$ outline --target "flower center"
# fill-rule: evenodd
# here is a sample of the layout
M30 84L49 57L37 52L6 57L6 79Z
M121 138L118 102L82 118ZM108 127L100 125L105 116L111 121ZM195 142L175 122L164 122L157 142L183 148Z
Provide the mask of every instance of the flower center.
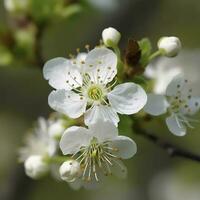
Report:
M98 140L94 137L91 141L89 146L81 148L81 153L79 157L77 159L80 163L81 166L83 170L83 174L82 176L83 180L87 181L91 181L94 177L96 181L99 181L97 171L100 170L106 176L111 175L111 168L113 164L117 164L123 172L124 171L125 171L124 167L120 162L120 158L116 155L117 149L109 146L110 142L108 142L98 143Z
M88 92L88 97L93 100L96 101L101 100L103 96L103 92L101 88L96 85L95 85L93 86L92 86L89 88L87 94Z

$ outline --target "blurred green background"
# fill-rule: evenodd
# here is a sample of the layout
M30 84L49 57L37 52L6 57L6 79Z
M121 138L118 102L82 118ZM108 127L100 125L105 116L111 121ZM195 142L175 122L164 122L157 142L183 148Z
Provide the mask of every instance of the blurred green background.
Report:
M130 176L125 180L119 180L113 177L99 189L94 191L87 191L83 189L74 192L65 182L57 182L51 178L45 178L39 181L33 181L26 177L17 162L17 149L22 144L23 136L32 125L38 116L47 116L52 111L47 104L47 98L51 88L43 78L40 63L35 56L33 48L35 32L35 28L33 24L27 27L27 21L23 19L23 10L19 10L14 14L6 9L3 0L0 0L0 106L0 200L7 200L41 200L68 199L97 200L104 199L127 200L131 199L142 200L177 200L181 199L200 200L200 163L180 158L169 158L166 152L138 135L132 133L128 117L122 117L120 128L122 134L126 134L132 137L138 145L138 152L134 158L126 162ZM182 55L182 59L174 58L179 65L184 68L185 72L200 76L199 56L200 32L199 24L200 20L200 2L193 0L178 0L174 1L168 0L95 0L65 1L65 7L73 6L69 9L62 10L58 7L55 15L53 11L55 0L47 0L43 1L33 0L31 13L39 26L46 26L39 38L41 43L38 49L42 55L44 61L57 56L67 56L71 53L76 53L76 48L84 49L85 43L93 47L100 42L102 29L110 26L114 27L122 33L121 47L123 51L129 37L140 39L144 37L149 37L155 45L159 37L170 35L178 36L181 40L184 48L189 53ZM195 153L200 153L200 124L196 123L196 128L183 138L178 138L169 133L162 119L155 118L152 123L143 124L147 129L152 130L163 139ZM200 96L199 86L200 78L195 83ZM13 45L13 35L17 45ZM38 2L43 5L37 6ZM170 64L174 65L172 60Z

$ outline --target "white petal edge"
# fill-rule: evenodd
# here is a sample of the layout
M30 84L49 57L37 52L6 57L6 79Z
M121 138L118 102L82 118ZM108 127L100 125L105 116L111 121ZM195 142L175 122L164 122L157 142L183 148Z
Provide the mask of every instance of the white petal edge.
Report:
M192 115L193 115L199 111L200 109L200 97L191 97L191 99L189 99L187 104L189 107L189 112L187 112L187 114Z
M117 73L117 57L115 53L111 50L107 48L102 47L100 48L96 48L89 52L87 58L86 56L85 65L85 73L86 71L89 75L92 81L96 82L94 83L101 82L105 84L106 84L113 80Z
M45 64L43 70L44 79L49 80L49 85L56 89L62 89L71 90L72 88L76 88L81 86L82 84L82 77L77 67L72 65L70 60L60 57L49 60Z
M86 112L84 116L84 120L86 125L88 126L92 124L94 124L99 120L108 121L112 122L115 126L118 126L119 118L117 114L110 106L104 105L96 105L94 106L88 110Z
M136 154L137 150L137 146L135 142L130 138L126 136L119 136L117 137L113 140L112 141L111 146L114 146L112 147L117 148L118 152L117 150L117 154L120 158L127 159L128 159L132 157Z
M117 163L113 163L115 164L111 167L111 170L114 175L115 176L121 179L123 179L127 178L128 171L127 168L121 160L117 160Z
M171 133L172 133L177 136L184 136L186 133L186 127L182 124L184 123L180 122L176 116L177 115L171 115L171 116L166 118L166 122L167 126Z
M104 142L109 140L113 140L112 139L117 137L118 135L118 130L117 128L112 122L108 121L104 121L101 119L99 119L95 124L89 125L89 129L92 135L92 136L97 138L99 142Z
M74 190L78 190L81 189L82 185L83 187L83 180L79 178L75 180L76 181L70 182L68 183L70 187Z
M112 91L107 94L108 99L111 106L115 111L121 114L126 114L128 115L133 114L138 112L143 108L147 101L147 97L146 93L142 87L134 83L129 82L129 83L120 84L115 87Z
M55 90L57 91L52 91L49 95L48 100L49 106L53 109L66 115L72 118L77 118L79 117L85 112L87 103L86 99L84 97L80 98L80 96L72 91L62 90Z
M73 154L77 153L80 149L80 147L85 146L86 146L89 144L91 137L90 137L88 129L84 128L85 127L72 126L66 130L61 138L60 143L60 148L64 155Z
M185 80L183 75L182 73L177 75L171 80L171 81L167 87L166 90L166 95L169 96L176 96L177 94L178 89L180 91L181 91L182 94L183 90L187 90L188 89L184 87L185 85L184 86L185 81L184 83Z
M166 113L167 109L169 105L167 101L165 96L164 95L148 94L147 97L147 102L144 108L144 111L148 113L149 114L156 116Z

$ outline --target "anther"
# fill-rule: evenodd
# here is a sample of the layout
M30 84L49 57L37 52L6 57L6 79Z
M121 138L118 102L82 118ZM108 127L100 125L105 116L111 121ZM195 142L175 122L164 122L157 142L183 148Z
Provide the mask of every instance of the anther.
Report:
M69 56L72 60L73 59L76 57L72 54L69 54Z
M87 43L87 45L85 45L85 49L89 52L90 47Z

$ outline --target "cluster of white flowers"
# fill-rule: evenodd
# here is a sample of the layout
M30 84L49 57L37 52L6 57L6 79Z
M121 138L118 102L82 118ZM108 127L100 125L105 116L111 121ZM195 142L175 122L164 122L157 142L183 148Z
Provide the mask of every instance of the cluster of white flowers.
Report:
M49 171L50 167L48 163L48 159L56 154L58 147L57 137L61 137L65 128L63 121L59 119L57 120L45 120L44 118L40 117L38 120L36 127L32 130L28 134L25 140L25 146L20 148L19 151L19 161L24 163L26 174L32 178L35 179L39 178L46 174Z
M117 174L126 173L126 169L121 160L132 157L136 152L136 143L131 139L124 136L118 136L118 132L117 127L119 122L119 118L117 113L130 115L138 112L143 108L147 101L147 96L144 90L140 85L130 82L117 85L118 81L116 76L117 70L118 56L111 50L106 47L116 47L120 39L120 33L113 28L109 28L104 30L102 34L104 45L97 47L86 53L79 53L76 58L71 59L61 58L54 58L46 63L43 70L44 76L55 90L49 95L49 104L53 109L66 115L72 118L77 118L84 115L84 122L89 128L73 126L67 129L61 139L60 143L60 147L64 155L72 156L72 160L64 162L60 169L61 178L66 181L70 182L74 181L80 185L84 185L89 182L99 181L99 177L103 174L106 176L112 174L113 169L117 168L121 171Z
M193 96L188 80L184 79L182 75L176 76L168 85L165 95L157 94L147 94L142 87L132 81L124 83L117 78L118 72L118 64L122 62L119 53L118 45L121 35L118 31L111 27L106 29L102 33L103 44L93 49L68 59L60 57L52 59L45 63L43 70L44 77L54 89L49 95L48 102L51 108L73 119L77 119L79 126L74 125L65 129L62 120L45 121L42 117L39 120L39 126L35 131L35 135L30 136L27 141L27 146L20 150L21 155L20 159L25 162L25 167L27 175L33 178L39 178L47 172L52 161L58 161L60 165L59 173L61 179L69 183L72 187L77 189L81 187L90 188L96 185L105 177L112 174L122 177L126 177L127 170L121 159L128 159L135 155L137 148L136 144L131 138L122 135L118 135L118 124L120 120L118 114L131 115L137 113L142 109L148 113L156 116L168 112L170 116L166 118L166 123L170 131L177 136L182 136L186 134L186 126L191 127L190 122L194 120L190 117L200 109L200 97ZM179 39L175 37L162 37L158 43L158 51L151 55L151 59L158 55L163 55L169 57L175 56L179 53L181 46ZM59 138L60 140L59 146L64 156L61 156L56 152Z
M199 110L200 106L200 97L193 96L192 91L192 89L187 79L184 79L183 75L180 74L174 77L174 78L169 84L166 90L166 94L165 95L153 94L149 94L148 97L148 101L144 109L149 114L157 116L166 113L168 110L168 112L170 116L166 118L166 122L167 126L172 133L178 136L182 136L186 134L186 126L193 128L192 127L191 123L189 122L196 121L189 116L193 115Z

